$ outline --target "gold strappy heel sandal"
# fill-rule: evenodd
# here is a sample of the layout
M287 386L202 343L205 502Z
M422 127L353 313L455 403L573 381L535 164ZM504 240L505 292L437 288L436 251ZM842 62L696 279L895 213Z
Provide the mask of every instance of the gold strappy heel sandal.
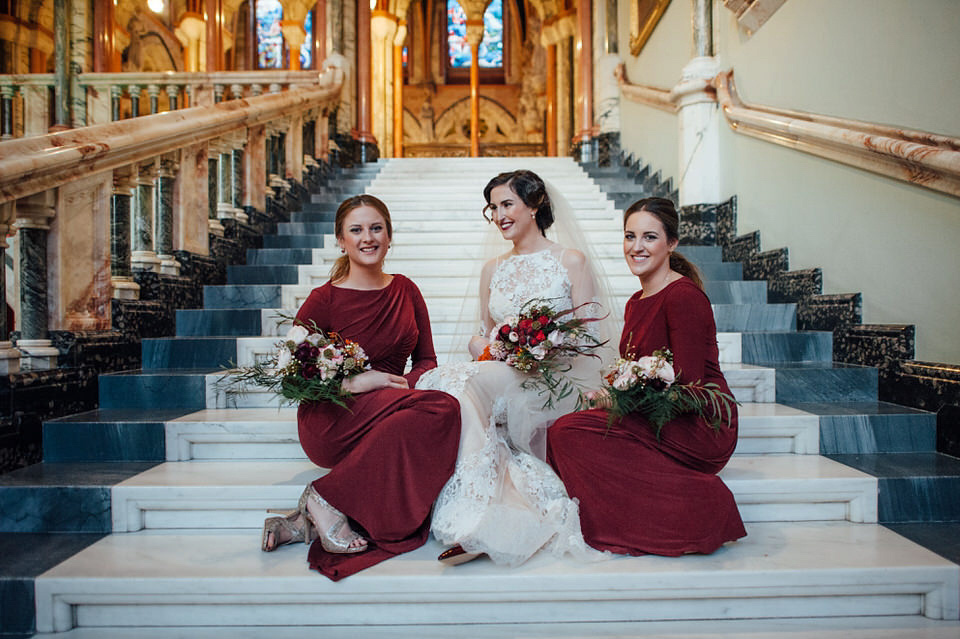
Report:
M314 528L323 548L328 552L342 554L358 553L367 550L368 545L361 535L353 531L345 539L339 536L342 529L348 525L346 516L331 505L319 495L311 483L307 485L299 501L299 510L306 522L305 528L307 529L306 539L311 538L310 527ZM312 500L323 508L334 514L338 519L323 532L310 515L307 505L308 500ZM366 543L356 546L350 546L357 540L362 540Z
M267 518L264 523L261 548L263 552L271 552L283 545L305 541L308 536L307 532L309 527L302 519L300 527L294 523L300 518L299 510L287 511L274 511L268 510L268 512L281 512L284 516ZM290 536L286 541L280 542L280 531L286 531ZM269 537L272 533L274 544L269 546Z

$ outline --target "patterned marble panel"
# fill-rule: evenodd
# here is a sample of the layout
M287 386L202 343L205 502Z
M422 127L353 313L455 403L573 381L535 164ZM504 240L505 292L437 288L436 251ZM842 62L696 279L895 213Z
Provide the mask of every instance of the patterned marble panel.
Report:
M47 307L48 303L47 258L47 235L48 231L34 228L23 228L18 231L19 246L21 313L17 320L17 325L23 338L28 339L45 339L47 335Z
M803 330L828 330L833 331L839 328L860 323L862 314L862 296L859 292L850 294L813 295L802 298L798 303L798 329ZM835 349L840 347L841 338L839 334L835 340Z
M281 302L281 285L252 285L248 286L232 285L224 286L210 286L204 287L204 307L212 309L235 308L278 308L283 306Z
M296 249L248 249L246 264L251 265L294 264L311 264L313 259L312 249L298 248Z
M183 337L196 336L261 336L261 311L254 309L179 309L176 313L177 336Z
M753 363L784 362L832 362L832 334L825 332L770 332L749 332L744 334L742 345L744 362Z
M792 271L783 271L770 278L768 288L771 301L778 302L790 302L802 300L810 296L819 295L822 290L822 274L820 268Z
M167 311L160 302L143 300L129 300L113 299L111 303L112 324L113 328L136 341L141 337L154 337L171 334L173 327L169 324Z
M731 241L723 246L723 260L742 262L748 259L759 252L760 248L760 234L758 230L754 232L738 236L729 240Z
M222 237L214 235L209 235L210 247L210 256L218 262L225 264L242 264L246 249L251 247L246 247L236 240L226 237ZM225 280L225 266L224 268L224 282Z
M177 409L198 410L206 406L204 372L166 371L153 371L149 374L139 371L129 374L111 374L101 376L99 380L99 405L101 409Z
M79 367L91 367L100 372L138 368L140 361L139 342L117 330L111 331L82 332L62 331L51 331L50 336L53 346L62 352L59 361L60 366Z
M245 285L292 284L298 283L298 269L296 265L229 265L227 269L227 280L230 284Z
M789 266L788 249L783 248L761 252L748 258L744 263L744 278L750 280L768 280L777 277L780 273L788 270Z
M214 337L177 337L173 338L157 338L145 339L142 344L143 362L143 370L172 369L196 369L225 367L237 362L237 339L229 337L220 338Z
M613 166L617 164L617 160L621 153L620 136L619 132L600 133L595 139L596 145L596 153L594 160L597 165L603 167Z
M186 251L175 251L174 256L181 265L181 276L189 278L199 290L204 285L209 285L225 283L225 266L209 255L200 255Z
M783 403L834 401L877 401L877 369L836 363L824 362L823 363L801 365L795 364L783 365L788 367L778 367L776 371L776 402Z

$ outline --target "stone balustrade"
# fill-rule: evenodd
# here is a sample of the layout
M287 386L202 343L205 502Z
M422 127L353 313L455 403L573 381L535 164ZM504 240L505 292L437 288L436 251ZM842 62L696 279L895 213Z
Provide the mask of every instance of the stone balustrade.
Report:
M18 283L15 326L4 328L0 337L0 363L9 373L18 367L5 339L8 331L16 330L25 368L42 369L57 365L56 349L51 349L50 331L109 331L113 302L138 300L143 285L154 288L166 278L176 287L182 262L209 259L212 247L225 233L256 234L255 223L269 223L269 213L300 197L309 167L317 167L314 157L325 158L327 139L314 133L326 130L328 113L338 105L344 72L332 66L324 73L231 72L211 74L84 74L79 84L87 90L89 116L101 123L45 134L49 114L39 116L34 126L20 125L26 136L11 139L15 114L31 112L29 101L42 94L48 103L52 76L0 76L4 140L0 141L0 206L4 224L14 233L11 242ZM127 118L131 104L140 117ZM6 247L0 242L0 262Z

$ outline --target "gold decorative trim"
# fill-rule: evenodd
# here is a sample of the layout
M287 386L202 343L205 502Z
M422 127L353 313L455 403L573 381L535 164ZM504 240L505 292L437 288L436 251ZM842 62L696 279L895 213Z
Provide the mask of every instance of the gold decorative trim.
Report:
M632 56L638 56L652 34L660 19L670 4L670 0L632 0L630 7L630 51Z

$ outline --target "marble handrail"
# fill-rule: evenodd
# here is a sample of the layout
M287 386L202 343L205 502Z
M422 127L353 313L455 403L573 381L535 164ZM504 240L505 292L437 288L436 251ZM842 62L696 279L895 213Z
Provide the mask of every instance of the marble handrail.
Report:
M78 83L82 86L104 87L114 85L182 85L251 85L258 84L262 86L316 84L319 73L315 71L295 71L257 70L253 71L195 72L187 72L83 73L78 76Z
M671 90L628 83L622 64L615 73L624 98L676 114L683 96L693 91L719 103L730 126L736 132L945 193L960 198L960 138L848 119L747 104L740 99L734 83L732 69L718 74L713 81L703 87L691 87L682 82Z
M338 99L343 79L341 71L331 69L320 78L320 84L267 95L232 100L209 106L196 107L43 135L0 142L0 204L60 186L80 177L118 168L171 152L184 147L323 106Z
M717 98L731 127L739 133L867 170L958 197L960 192L960 139L857 121L749 105L742 102L737 94L732 71L725 71L716 77Z

